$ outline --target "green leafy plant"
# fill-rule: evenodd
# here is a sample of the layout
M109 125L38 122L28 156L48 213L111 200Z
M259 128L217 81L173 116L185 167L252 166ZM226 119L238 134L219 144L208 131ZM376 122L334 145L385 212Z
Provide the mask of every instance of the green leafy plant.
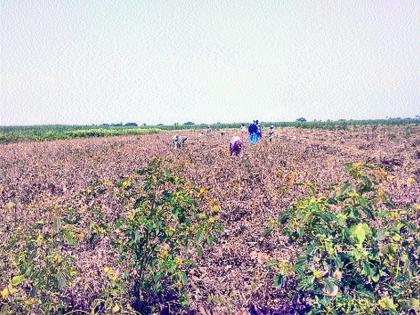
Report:
M371 165L359 163L346 164L346 169L353 179L346 182L341 188L337 188L328 195L319 194L315 188L309 195L295 202L292 207L279 215L279 222L292 243L299 245L301 249L293 262L280 262L275 281L276 286L281 286L286 278L294 278L298 284L290 294L303 296L310 307L309 314L376 314L380 313L397 314L418 307L418 240L419 232L416 220L417 206L406 209L397 209L388 201L381 185L386 176L386 172Z
M121 275L119 271L111 267L107 266L103 268L103 271L106 275L105 286L101 293L100 297L94 300L92 304L91 303L90 315L103 314L114 314L118 313L133 314L139 314L132 308L130 299L127 295L127 285L125 280Z
M15 271L7 286L1 289L1 310L7 313L24 313L37 310L46 313L63 312L66 306L61 294L63 290L70 286L73 278L77 273L74 258L69 254L63 253L62 249L71 247L77 243L78 239L73 227L73 213L66 210L64 216L55 216L49 220L40 220L26 229L18 227L6 246L4 256L8 261L7 265Z
M189 303L184 289L188 279L188 270L194 259L201 251L205 244L211 244L214 240L215 236L222 228L218 218L219 206L206 198L204 189L197 189L190 183L164 167L164 163L158 159L153 159L148 166L138 172L137 176L125 178L119 182L120 196L126 211L115 223L115 242L127 271L126 275L134 280L133 290L138 310L144 312L156 311L153 305L163 301L160 305L170 305L185 306Z

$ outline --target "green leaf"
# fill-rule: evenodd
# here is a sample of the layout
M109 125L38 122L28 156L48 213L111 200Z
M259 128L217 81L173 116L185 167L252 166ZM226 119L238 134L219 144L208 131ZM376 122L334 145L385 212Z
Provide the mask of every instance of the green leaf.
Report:
M344 166L346 171L349 172L353 170L354 169L352 163L345 163Z
M373 185L369 178L366 176L362 176L363 184L360 189L360 192L363 193L372 191L373 187Z
M371 234L371 230L369 226L365 223L360 223L356 225L353 225L350 229L350 233L352 237L356 240L358 244L362 244L366 238L366 236L370 235Z
M285 210L287 211L280 213L278 219L281 224L285 224L289 218L289 210Z
M323 305L325 307L329 305L330 303L329 299L325 298L327 297L322 297L319 301L321 305Z
M283 275L278 274L278 275L275 276L274 281L274 286L275 288L279 288L282 285L283 281Z
M133 206L134 209L138 208L138 206L139 208L141 204L145 202L144 201L147 199L143 196L142 196L136 200Z
M377 282L379 281L380 277L379 273L371 276L372 281Z
M339 195L341 197L348 192L349 188L351 188L351 184L348 182L346 182L342 187L340 190Z
M384 296L378 302L379 307L383 310L396 311L396 305L395 305L392 297Z
M14 276L11 280L12 287L13 286L18 286L22 281L24 277L23 275L17 275L19 276Z
M362 207L366 207L368 206L367 199L365 197L361 196L359 198L359 203Z
M262 232L262 236L265 237L269 236L271 234L272 230L270 227L265 227L263 231Z
M117 229L121 227L122 227L125 222L126 221L124 217L122 217L118 218L115 222L115 228L117 228Z
M70 245L76 245L77 243L77 239L76 237L69 229L65 228L62 231L65 241Z
M362 261L361 263L363 271L362 273L367 276L369 277L372 276L374 271L372 269L369 263L370 262Z
M336 199L332 198L328 198L327 201L328 204L337 205L338 203L338 201Z
M356 248L354 248L351 253L354 258L357 262L359 260L363 257L363 253Z
M206 241L209 246L210 244L210 246L214 244L215 238L211 236L210 236L208 237L207 237Z
M324 211L320 213L319 216L321 219L328 223L337 219L335 214L330 212Z
M181 306L185 308L188 308L190 304L189 303L188 297L184 292L182 295L181 293L180 302Z
M327 252L329 255L333 255L334 253L334 248L332 242L326 242L325 244L325 248Z
M382 211L378 211L377 214L378 218L387 218L389 216L389 212L388 211L380 210Z
M181 271L180 274L180 279L182 283L183 285L184 283L184 285L188 283L188 281L186 273L183 271Z
M399 241L401 240L401 236L398 234L394 234L392 237L393 240L398 242Z
M204 232L204 228L202 227L200 227L197 232L195 239L196 239L196 242L201 242L202 238L203 240Z
M266 264L267 268L271 269L273 267L277 264L277 261L274 259L269 260Z

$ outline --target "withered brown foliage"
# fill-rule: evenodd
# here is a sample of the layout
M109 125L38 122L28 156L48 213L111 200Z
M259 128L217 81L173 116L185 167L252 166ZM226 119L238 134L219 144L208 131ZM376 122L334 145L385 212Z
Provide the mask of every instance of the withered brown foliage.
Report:
M223 137L219 133L201 134L197 132L183 132L188 138L188 144L181 150L174 150L170 143L171 133L133 137L122 137L0 145L0 239L7 240L10 229L19 225L26 226L40 219L44 214L43 209L50 208L71 207L82 213L89 207L99 206L106 216L112 217L116 211L121 211L120 206L109 201L105 195L85 194L95 181L104 179L115 180L128 175L144 166L153 155L173 160L173 167L182 170L184 176L200 187L205 187L211 197L219 201L221 208L221 217L225 230L218 240L217 244L210 249L191 271L189 294L192 308L202 314L235 314L261 310L275 309L287 302L281 292L273 289L273 277L265 263L271 259L288 259L295 251L280 234L262 237L262 232L267 223L294 200L305 192L303 187L295 184L302 182L316 183L322 188L345 180L344 163L357 161L372 163L387 168L392 179L387 189L392 201L399 207L420 203L419 175L420 163L418 157L420 138L420 127L413 127L414 131L408 136L404 133L404 127L388 127L384 128L361 128L343 131L288 129L277 130L275 137L271 143L263 141L255 146L245 145L244 157L229 157L229 138L240 131L230 131ZM114 258L110 250L111 245L105 238L93 246L80 246L72 251L82 272L77 277L76 284L68 293L69 300L76 306L86 306L100 291L103 280L102 267L112 264ZM0 287L7 285L10 274L0 276Z

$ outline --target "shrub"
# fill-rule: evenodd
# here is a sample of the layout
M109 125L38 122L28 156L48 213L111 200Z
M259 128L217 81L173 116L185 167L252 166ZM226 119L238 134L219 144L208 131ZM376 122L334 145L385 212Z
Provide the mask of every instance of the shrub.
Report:
M74 231L72 213L66 210L66 215L61 214L53 216L50 220L41 220L33 224L27 229L18 226L1 254L7 268L13 268L14 272L6 287L0 288L2 301L0 305L2 305L0 313L27 313L31 312L54 313L62 313L67 306L63 297L63 290L70 285L73 278L77 272L74 259L70 254L66 254L63 248L69 248L77 243L77 235Z
M156 305L174 305L178 307L187 305L188 301L184 288L187 283L189 267L193 264L194 257L200 253L204 243L211 244L217 232L222 231L217 214L219 209L216 204L209 208L204 207L206 202L205 190L193 187L189 182L175 174L163 166L163 161L154 158L145 169L139 171L137 176L128 177L119 182L121 198L127 211L115 223L115 234L113 238L121 256L121 260L133 282L134 304L138 311L147 313L158 310Z
M279 287L286 278L294 278L298 285L292 290L291 294L303 296L310 308L310 314L376 314L380 313L397 314L418 307L418 281L417 272L418 252L418 227L415 220L415 208L396 209L387 199L381 185L386 175L385 171L362 163L346 164L346 169L353 178L328 196L323 195L313 189L311 194L295 202L291 208L279 215L279 222L292 243L299 245L301 249L291 263L279 262L275 284Z

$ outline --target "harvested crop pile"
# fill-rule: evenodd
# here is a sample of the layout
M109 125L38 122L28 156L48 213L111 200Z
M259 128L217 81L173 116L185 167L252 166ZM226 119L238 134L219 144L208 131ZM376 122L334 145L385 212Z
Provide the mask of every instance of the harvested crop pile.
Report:
M220 219L224 228L215 245L209 248L191 269L188 290L191 309L203 314L245 313L250 311L277 309L288 302L283 293L273 288L273 275L265 265L270 259L287 259L295 252L284 236L274 235L264 238L262 234L268 222L305 192L305 188L298 184L304 182L316 183L322 189L334 182L342 183L345 175L343 165L347 162L366 162L386 167L392 180L387 190L397 208L420 203L420 192L418 178L420 166L416 155L419 150L420 131L420 127L414 127L414 132L407 136L402 127L389 127L373 131L369 128L341 131L280 129L271 143L262 142L254 146L246 145L243 158L229 156L228 146L230 137L240 132L229 131L223 136L217 132L203 135L197 132L184 132L188 137L187 146L176 151L170 144L171 133L139 136L0 145L0 239L7 241L11 238L10 231L20 226L24 228L45 218L45 209L72 208L82 217L86 207L99 206L105 217L112 217L122 208L104 195L86 194L97 181L116 181L145 166L153 156L172 160L171 165L196 186L205 188L210 198L218 201L220 208ZM88 308L90 302L98 296L106 277L103 270L114 262L109 243L105 238L88 246L82 245L68 251L76 258L79 272L75 286L62 297L76 308ZM0 270L5 273L0 279L0 289L5 287L14 275L12 267L1 265L6 260L1 257ZM8 255L4 250L0 250L1 255Z

